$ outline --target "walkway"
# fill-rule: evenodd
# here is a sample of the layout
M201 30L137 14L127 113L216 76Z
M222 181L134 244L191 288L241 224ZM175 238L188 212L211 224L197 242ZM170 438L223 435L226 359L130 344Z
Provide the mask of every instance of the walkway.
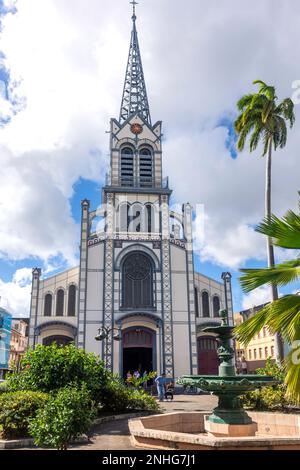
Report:
M77 450L137 450L131 444L127 420L121 420L100 425L95 428L91 437L91 443L83 445L72 446L72 449ZM185 411L210 411L217 405L217 398L209 395L175 395L173 402L163 402L162 407L166 412Z

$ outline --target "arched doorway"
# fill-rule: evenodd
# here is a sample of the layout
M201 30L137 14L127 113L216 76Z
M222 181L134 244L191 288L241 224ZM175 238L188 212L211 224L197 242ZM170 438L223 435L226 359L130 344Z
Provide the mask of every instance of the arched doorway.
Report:
M218 375L218 370L219 362L217 353L218 343L215 337L208 336L198 337L197 343L198 345L198 371L199 375Z
M122 337L122 366L124 378L129 370L132 373L138 370L141 374L155 370L156 370L156 336L154 331L144 327L134 327L124 330Z
M43 339L43 345L46 346L50 346L54 343L55 343L59 346L65 346L69 344L74 341L73 339L67 336L59 335L53 335L55 336L50 336Z

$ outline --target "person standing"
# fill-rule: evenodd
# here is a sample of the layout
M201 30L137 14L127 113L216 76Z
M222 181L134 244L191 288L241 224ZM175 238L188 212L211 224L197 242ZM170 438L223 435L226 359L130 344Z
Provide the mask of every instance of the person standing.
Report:
M128 371L126 375L126 382L128 386L132 384L131 383L132 375L130 371Z
M242 370L242 374L247 374L248 370L247 365L247 363L244 356L243 355L241 362Z
M155 380L155 382L157 387L158 397L160 402L164 400L165 390L166 373L162 373L160 376L159 374Z

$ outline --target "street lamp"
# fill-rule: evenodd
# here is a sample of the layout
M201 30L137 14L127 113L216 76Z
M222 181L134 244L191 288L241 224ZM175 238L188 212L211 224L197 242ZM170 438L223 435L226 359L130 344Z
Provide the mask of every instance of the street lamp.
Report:
M121 334L120 329L116 328L109 328L104 326L100 328L99 327L98 334L95 338L96 341L101 341L105 340L105 352L106 364L107 366L108 350L108 339L111 333L113 333L113 340L116 341L121 341L122 337Z

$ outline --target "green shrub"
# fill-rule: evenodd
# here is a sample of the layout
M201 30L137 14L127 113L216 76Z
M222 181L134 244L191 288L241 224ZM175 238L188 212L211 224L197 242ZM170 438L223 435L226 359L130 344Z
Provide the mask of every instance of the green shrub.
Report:
M257 375L267 375L275 377L278 382L276 385L269 387L265 387L247 393L241 397L241 402L246 408L260 410L283 410L294 404L292 404L286 397L286 387L284 383L284 369L276 364L271 359L267 359L265 368L261 368L256 370Z
M80 388L84 383L92 393L92 397L96 396L98 392L107 382L109 375L104 366L103 362L92 353L86 353L83 349L78 349L72 344L65 347L61 347L54 344L50 346L39 345L33 350L29 350L23 358L21 366L21 371L13 373L8 380L10 390L32 390L46 392L51 392L59 389L71 384Z
M37 392L22 392L16 392L2 393L0 396L0 425L2 429L2 436L6 439L28 436L28 427L31 419L35 417L37 412L43 408L47 402L48 398L48 394Z
M102 406L102 410L117 412L122 412L128 410L149 410L158 411L159 407L155 399L148 394L142 389L136 389L129 386L126 386L122 380L116 376L114 376L109 381L107 385L102 389L98 398L99 400L99 405Z
M5 382L1 382L0 385L0 394L3 393L7 392L9 390L7 381L3 381Z
M65 387L57 392L53 397L51 397L45 407L38 412L36 417L30 422L29 431L34 439L36 445L43 447L48 447L55 448L59 450L66 450L70 442L89 430L92 421L96 415L90 393L85 386L80 389L70 387Z

